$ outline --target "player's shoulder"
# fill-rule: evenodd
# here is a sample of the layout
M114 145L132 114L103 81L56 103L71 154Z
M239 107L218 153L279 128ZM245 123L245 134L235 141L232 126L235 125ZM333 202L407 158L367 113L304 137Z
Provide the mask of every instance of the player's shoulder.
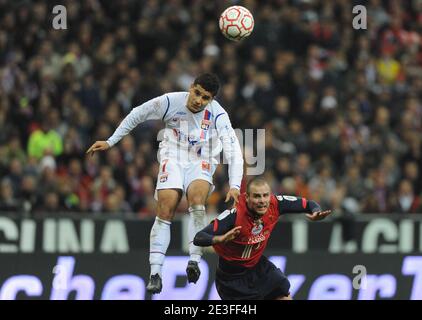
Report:
M270 204L275 207L278 208L280 200L281 201L283 201L283 196L281 195L279 195L272 193L270 199Z
M187 98L187 97L189 93L184 91L180 91L176 92L168 92L163 95L170 99L170 101L176 101L174 102L181 101L182 101Z
M211 112L212 112L215 117L221 114L227 113L226 111L216 99L213 99L210 103L210 104L209 108Z
M237 213L237 209L236 208L232 208L224 211L217 216L217 220L224 220L231 219L235 217Z

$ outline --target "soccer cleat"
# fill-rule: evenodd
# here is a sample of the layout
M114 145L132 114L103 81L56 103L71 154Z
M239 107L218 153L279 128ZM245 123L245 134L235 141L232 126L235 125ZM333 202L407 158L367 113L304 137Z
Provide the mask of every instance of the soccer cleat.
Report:
M146 289L149 293L154 294L160 293L162 289L162 280L159 274L155 274L151 276L148 284Z
M194 261L189 261L187 266L186 270L188 281L190 284L191 282L196 283L200 276L200 270L198 266L198 262Z

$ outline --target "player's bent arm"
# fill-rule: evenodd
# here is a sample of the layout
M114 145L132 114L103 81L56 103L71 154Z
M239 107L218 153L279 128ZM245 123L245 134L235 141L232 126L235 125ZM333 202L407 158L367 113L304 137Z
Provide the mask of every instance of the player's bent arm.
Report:
M279 195L275 197L278 199L279 207L279 214L292 213L309 213L320 212L321 208L319 204L312 200L308 200L304 198L292 196Z
M236 210L227 210L221 214L208 225L203 229L196 234L192 243L197 246L210 246L217 243L224 241L224 236L234 228L236 217Z
M111 137L107 141L110 147L111 147L117 143L126 135L130 132L138 125L145 121L150 120L156 120L160 119L163 120L168 110L169 104L169 100L166 95L162 95L146 102L132 109L132 110L122 121Z
M244 165L243 157L239 141L232 126L229 118L226 112L216 117L216 127L219 138L222 144L223 149L223 153L227 161L229 166L228 171L230 188L240 189L242 179L243 175L243 163Z

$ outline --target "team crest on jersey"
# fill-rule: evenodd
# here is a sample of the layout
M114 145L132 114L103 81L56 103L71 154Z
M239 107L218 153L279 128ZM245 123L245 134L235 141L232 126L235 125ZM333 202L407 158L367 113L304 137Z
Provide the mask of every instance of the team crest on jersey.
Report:
M160 177L160 183L163 183L167 181L168 179L168 173L163 173Z
M256 225L252 228L251 233L255 236L261 233L263 229L263 224L260 224Z
M202 161L202 170L207 171L211 171L211 167L210 163L206 162L207 161Z
M204 130L208 130L211 122L210 121L210 120L203 119L201 123L201 129Z

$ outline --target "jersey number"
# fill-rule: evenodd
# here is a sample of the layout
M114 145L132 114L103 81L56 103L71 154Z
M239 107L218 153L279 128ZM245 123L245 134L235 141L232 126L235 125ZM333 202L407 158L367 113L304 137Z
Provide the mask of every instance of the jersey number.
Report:
M294 196L282 195L277 195L276 198L280 201L286 200L291 201L296 201L297 199L298 198Z

